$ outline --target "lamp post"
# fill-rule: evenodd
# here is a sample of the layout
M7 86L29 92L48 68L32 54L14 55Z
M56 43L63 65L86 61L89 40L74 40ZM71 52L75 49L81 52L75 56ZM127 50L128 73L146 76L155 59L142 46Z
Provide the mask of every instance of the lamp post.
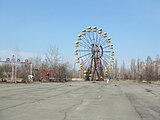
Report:
M16 82L16 64L15 66L16 59L14 55L13 54L11 61L12 70L11 75L11 81Z
M158 80L160 80L160 61L158 64Z
M18 58L14 56L16 55L12 55L12 56L11 60L10 58L8 58L4 61L1 60L1 57L0 59L0 63L7 64L9 64L11 67L11 79L10 77L11 82L12 82L16 83L17 75L17 69L18 63L20 65L25 64L30 65L29 73L31 76L33 72L32 71L32 63L27 61L29 60L27 58L24 62L20 62L20 59L16 59Z
M32 75L32 63L30 63L30 75Z

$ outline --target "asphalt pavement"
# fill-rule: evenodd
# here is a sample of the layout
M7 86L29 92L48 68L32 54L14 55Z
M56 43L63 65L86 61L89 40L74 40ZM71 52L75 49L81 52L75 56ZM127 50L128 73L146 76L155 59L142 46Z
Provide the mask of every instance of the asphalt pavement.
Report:
M93 82L78 82L56 83L44 83L22 84L0 84L0 120L160 120L160 85L132 82L134 81L114 81L109 84L102 82L91 83Z

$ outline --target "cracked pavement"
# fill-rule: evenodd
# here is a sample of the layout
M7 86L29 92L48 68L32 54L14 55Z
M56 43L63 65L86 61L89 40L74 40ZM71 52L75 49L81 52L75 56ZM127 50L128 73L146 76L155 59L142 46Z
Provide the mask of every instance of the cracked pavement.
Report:
M0 84L0 120L160 120L160 85L138 83L131 81L115 81L109 84L105 84L107 83L102 81L94 83L90 82L79 82L57 83L44 83L22 84Z

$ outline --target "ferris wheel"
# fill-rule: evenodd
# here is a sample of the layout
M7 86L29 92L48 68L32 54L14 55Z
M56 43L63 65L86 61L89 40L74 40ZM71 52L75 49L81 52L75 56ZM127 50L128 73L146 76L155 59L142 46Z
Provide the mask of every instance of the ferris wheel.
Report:
M84 75L86 80L103 80L108 76L109 72L109 70L112 70L113 65L114 61L114 57L113 59L114 53L113 48L113 44L111 44L111 38L108 38L107 36L107 32L102 32L104 31L100 28L98 29L95 25L93 28L89 27L87 27L87 29L82 30L82 33L78 35L77 41L75 43L75 48L74 53L76 57L76 58L75 62L80 65L80 70L82 70L84 71Z

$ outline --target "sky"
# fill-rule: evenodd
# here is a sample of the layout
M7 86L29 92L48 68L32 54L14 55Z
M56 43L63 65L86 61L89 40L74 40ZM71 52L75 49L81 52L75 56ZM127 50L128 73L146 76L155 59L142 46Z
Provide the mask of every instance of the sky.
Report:
M77 34L81 33L81 29L85 29L89 26L96 26L99 28L101 28L108 33L108 36L112 38L112 44L114 45L115 57L121 64L123 60L124 62L129 63L131 59L137 59L146 60L147 56L151 56L154 60L156 57L156 55L160 55L160 0L0 0L0 56L1 60L12 56L17 49L22 57L22 58L26 58L36 56L40 56L44 57L45 54L50 45L57 46L61 54L65 60L73 61L75 57L73 53L74 49L74 43L77 38Z

